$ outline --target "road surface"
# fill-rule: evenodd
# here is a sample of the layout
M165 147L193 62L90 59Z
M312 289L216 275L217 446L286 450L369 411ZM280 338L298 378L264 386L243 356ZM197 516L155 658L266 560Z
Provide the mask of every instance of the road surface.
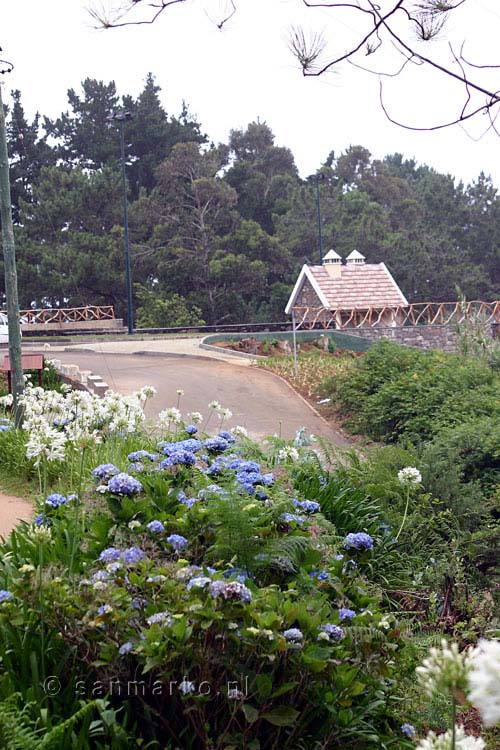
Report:
M233 412L233 418L223 426L244 425L252 438L258 439L268 435L278 434L287 439L293 438L298 429L305 425L308 432L327 438L339 445L350 444L345 436L313 411L310 406L283 381L272 373L253 367L243 367L227 362L203 357L92 352L85 352L73 347L71 351L59 351L51 355L67 364L76 364L83 370L89 370L101 376L113 390L127 394L145 385L153 385L158 393L149 403L147 408L148 416L153 416L163 409L177 404L177 389L182 389L186 394L181 398L180 407L184 415L189 411L199 411L206 417L209 401L216 400Z

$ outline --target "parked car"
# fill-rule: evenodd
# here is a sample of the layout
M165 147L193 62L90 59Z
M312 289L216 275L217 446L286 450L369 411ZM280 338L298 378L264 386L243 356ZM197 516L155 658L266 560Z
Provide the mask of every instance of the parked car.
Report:
M8 319L6 313L0 311L0 344L4 343L8 343L9 338L8 333ZM23 320L20 321L23 323Z
M6 314L0 312L0 343L8 343L8 322Z

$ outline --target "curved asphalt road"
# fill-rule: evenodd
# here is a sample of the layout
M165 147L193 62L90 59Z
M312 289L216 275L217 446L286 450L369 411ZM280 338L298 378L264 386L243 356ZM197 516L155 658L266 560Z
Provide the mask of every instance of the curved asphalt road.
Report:
M292 438L300 427L305 426L307 431L329 439L337 445L348 445L349 441L336 429L313 411L310 406L283 381L271 373L252 367L244 367L221 361L203 357L110 353L81 351L75 348L70 351L59 351L53 355L66 364L76 364L83 370L89 370L101 376L113 390L126 394L146 385L153 385L158 393L149 403L147 410L149 416L153 416L163 409L177 404L177 389L182 389L186 393L181 399L180 407L183 414L189 411L199 411L206 417L208 413L208 403L215 399L233 412L233 418L223 426L244 425L252 438L261 438L267 435L279 434L286 439ZM218 423L212 419L213 428Z

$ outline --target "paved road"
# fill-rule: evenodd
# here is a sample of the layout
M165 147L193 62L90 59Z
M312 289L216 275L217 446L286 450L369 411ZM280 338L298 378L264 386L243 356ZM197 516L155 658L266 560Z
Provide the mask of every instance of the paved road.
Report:
M164 354L160 356L103 352L84 352L74 349L70 351L58 351L53 355L66 364L76 364L83 370L90 370L102 377L112 389L124 393L129 393L147 384L157 388L157 394L148 407L149 415L153 416L164 408L177 404L176 390L180 388L185 392L180 405L182 412L196 410L207 416L207 404L215 399L233 412L233 418L228 422L229 427L238 424L245 426L252 437L257 438L276 433L287 439L292 438L300 427L305 426L309 432L328 438L338 445L348 445L347 439L313 411L306 402L285 383L271 373L252 367L245 367L213 359L185 356L181 357Z

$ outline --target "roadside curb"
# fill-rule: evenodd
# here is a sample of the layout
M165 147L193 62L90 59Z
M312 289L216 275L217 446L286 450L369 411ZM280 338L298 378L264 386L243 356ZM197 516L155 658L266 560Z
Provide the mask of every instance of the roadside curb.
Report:
M352 441L346 433L338 426L332 427L332 425L309 401L299 392L295 389L287 379L267 368L259 368L271 374L286 384L293 393L301 399L304 404L308 406L310 410L328 426L330 430L335 431L341 439L345 441L345 447L349 447L353 445Z

